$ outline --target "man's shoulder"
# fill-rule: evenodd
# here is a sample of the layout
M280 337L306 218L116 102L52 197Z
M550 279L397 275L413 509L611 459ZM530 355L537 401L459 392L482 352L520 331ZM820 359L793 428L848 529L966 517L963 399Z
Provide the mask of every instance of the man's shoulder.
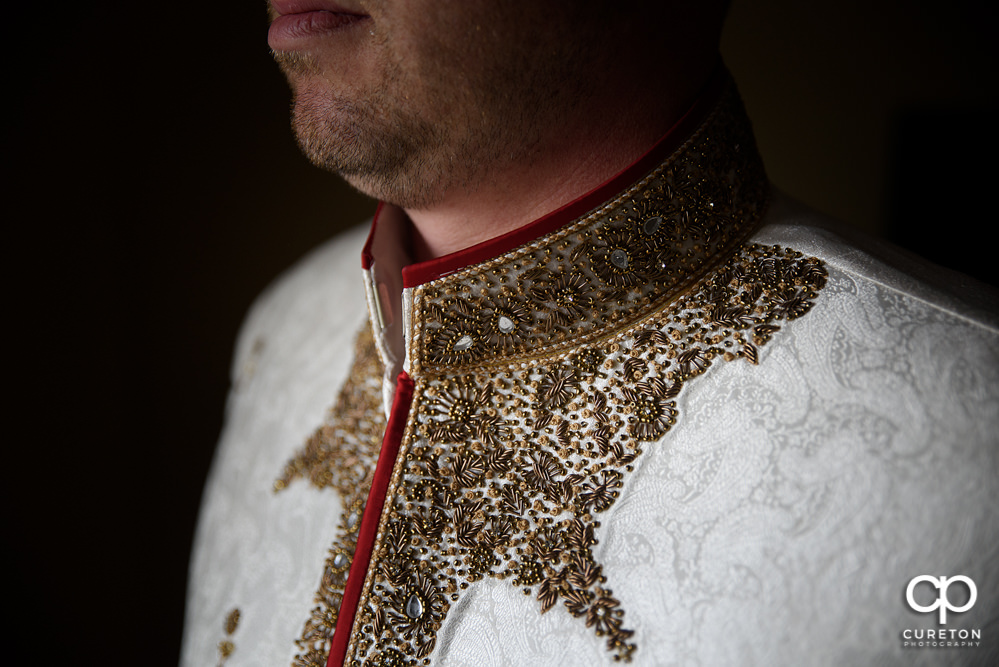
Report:
M917 300L926 306L999 334L999 291L964 274L937 265L890 243L873 237L815 211L783 194L777 193L761 227L751 240L760 244L785 246L822 260L830 270L855 281L859 285L875 286L883 293Z
M255 301L242 326L232 366L232 386L226 408L226 420L204 496L192 561L182 665L204 664L216 653L223 621L230 609L237 608L254 627L254 636L239 635L237 646L255 664L288 664L295 650L292 638L298 634L316 583L311 577L333 537L336 525L328 519L342 511L336 494L311 493L309 485L298 484L275 497L274 482L322 422L350 372L357 333L362 330L368 314L359 259L367 230L363 226L348 230L312 250L272 282ZM233 566L231 554L240 554L238 567Z

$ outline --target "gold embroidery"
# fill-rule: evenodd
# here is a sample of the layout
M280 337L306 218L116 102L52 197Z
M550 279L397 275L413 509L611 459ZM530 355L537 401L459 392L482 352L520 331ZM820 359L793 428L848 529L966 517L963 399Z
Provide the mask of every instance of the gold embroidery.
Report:
M315 605L296 644L302 652L295 656L294 667L325 667L343 593L356 545L357 533L377 459L385 425L381 393L381 368L370 329L366 327L356 339L354 364L326 423L316 431L299 454L287 464L282 477L275 482L275 492L283 489L295 479L305 477L318 489L331 487L338 491L343 501L344 511L339 524L339 537L332 546L325 562L320 586L314 598Z
M822 263L789 249L739 245L753 231L766 205L768 186L740 103L733 89L708 121L674 156L629 190L573 224L506 255L413 289L412 377L417 385L346 655L351 665L428 665L441 626L463 590L484 577L507 579L538 600L542 614L560 605L607 642L616 659L629 660L636 647L623 610L594 554L600 517L623 493L642 447L663 437L680 417L676 400L686 382L707 371L718 359L759 362L759 350L786 321L806 314L826 279ZM335 487L344 498L343 536L331 548L312 614L299 640L295 666L324 665L384 427L381 405L381 374L369 332L358 339L358 360L330 418L286 469L276 489L305 476L318 488Z
M235 645L230 639L237 629L240 617L240 611L235 607L227 616L224 623L224 632L228 638L218 643L218 648L219 656L218 667L222 667L235 650Z
M508 580L538 599L543 614L560 602L605 641L617 659L629 660L635 648L622 608L593 553L600 514L610 508L621 493L642 447L661 438L678 419L676 400L686 382L707 371L714 361L742 358L757 364L760 348L781 325L807 312L826 280L822 263L790 249L749 245L701 281L693 294L683 296L638 324L580 349L542 360L425 376L417 384L409 444L398 462L395 500L387 509L373 559L374 569L360 606L352 646L354 664L428 664L439 627L463 589L486 576Z

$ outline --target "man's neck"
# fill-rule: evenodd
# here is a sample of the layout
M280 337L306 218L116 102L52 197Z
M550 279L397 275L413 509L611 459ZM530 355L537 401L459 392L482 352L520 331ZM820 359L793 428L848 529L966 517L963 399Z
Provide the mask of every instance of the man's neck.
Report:
M619 144L606 147L593 146L587 154L554 154L547 156L531 169L509 174L473 192L456 193L432 208L405 211L413 223L412 250L415 261L424 261L462 250L514 230L575 199L603 183L637 158L654 142L654 138L640 145L626 147Z
M412 223L411 251L416 262L426 261L468 248L521 227L591 191L616 175L646 153L687 111L710 72L705 72L703 77L671 96L648 100L633 100L634 104L623 104L621 97L608 94L606 107L585 116L556 140L538 148L530 160L494 171L473 190L452 190L439 203L427 208L405 210Z

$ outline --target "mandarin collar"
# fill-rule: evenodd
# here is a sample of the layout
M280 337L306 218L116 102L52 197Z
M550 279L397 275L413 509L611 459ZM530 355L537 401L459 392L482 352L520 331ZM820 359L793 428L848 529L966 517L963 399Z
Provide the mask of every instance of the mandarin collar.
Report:
M494 239L425 263L411 264L409 257L410 222L401 208L379 205L362 258L372 326L386 373L386 400L390 400L395 377L401 370L416 378L425 373L471 372L483 367L519 365L615 334L666 307L732 254L757 227L768 202L769 186L741 100L727 72L719 70L692 107L661 140L633 164L595 190L533 222Z

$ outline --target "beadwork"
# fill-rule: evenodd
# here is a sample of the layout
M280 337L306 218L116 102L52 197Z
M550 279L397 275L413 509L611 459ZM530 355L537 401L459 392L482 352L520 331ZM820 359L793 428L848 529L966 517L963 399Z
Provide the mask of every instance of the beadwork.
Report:
M683 147L639 183L598 209L554 233L500 257L414 288L410 374L417 385L347 650L348 664L367 665L429 664L439 631L462 591L485 577L506 579L537 599L541 614L560 606L603 640L617 659L629 660L640 642L626 626L625 602L619 601L594 554L601 517L622 494L643 448L661 440L681 416L676 401L683 387L720 360L759 362L759 349L788 321L806 314L826 279L821 262L790 249L744 244L765 210L768 188L738 96L731 89L712 115ZM319 487L335 486L346 499L341 538L333 547L295 665L319 664L326 654L356 537L356 527L384 428L380 399L380 372L369 335L358 343L358 360L330 420L289 465L278 487L302 475Z

